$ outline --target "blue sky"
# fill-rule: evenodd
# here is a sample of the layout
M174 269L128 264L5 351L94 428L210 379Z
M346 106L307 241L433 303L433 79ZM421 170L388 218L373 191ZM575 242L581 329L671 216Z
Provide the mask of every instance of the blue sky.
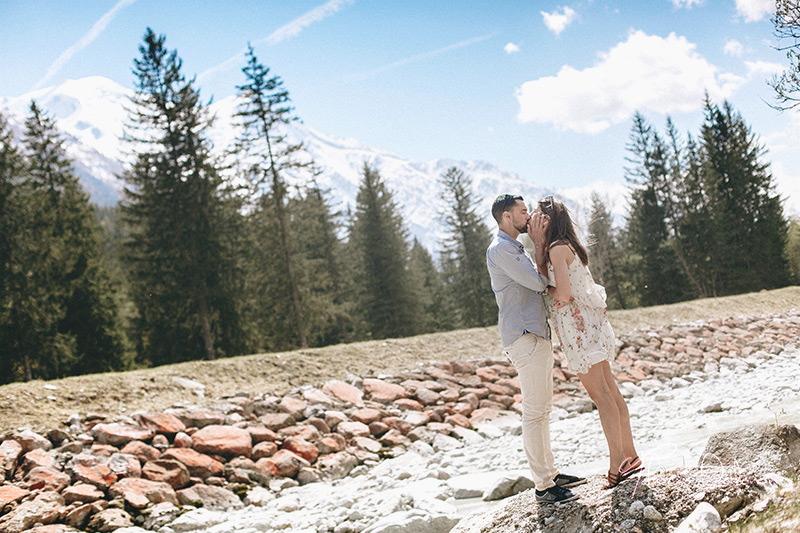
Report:
M697 133L702 119L702 98L706 90L717 103L727 98L761 138L781 192L790 196L790 212L800 210L800 113L777 113L766 104L775 100L766 80L788 63L777 49L770 18L774 4L768 0L535 1L403 0L220 1L84 0L77 2L38 0L3 0L0 4L0 96L12 97L68 80L97 74L133 88L132 62L147 26L167 37L167 46L178 50L187 76L195 75L203 97L218 99L231 95L242 81L243 51L250 41L260 61L283 79L301 120L321 132L355 139L414 160L447 157L484 160L517 173L536 184L554 188L613 187L623 183L626 149L633 111L639 110L661 130L668 114L682 132Z

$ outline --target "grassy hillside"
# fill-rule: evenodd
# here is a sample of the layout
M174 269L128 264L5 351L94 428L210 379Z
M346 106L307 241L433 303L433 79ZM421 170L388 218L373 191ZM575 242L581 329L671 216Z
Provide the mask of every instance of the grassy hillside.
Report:
M295 386L317 384L335 378L344 379L349 373L360 375L396 372L438 360L499 357L500 345L497 327L489 327L426 335L409 338L365 342L289 352L248 355L214 361L198 361L120 373L95 374L45 382L41 381L11 384L0 387L0 433L25 426L36 430L57 427L72 414L98 412L111 416L143 410L159 410L181 403L200 403L204 401L190 391L174 383L173 377L189 378L205 384L205 398L212 399L237 393L281 393ZM800 286L722 298L705 299L669 305L610 312L610 320L620 335L642 327L656 327L678 322L780 312L800 306Z

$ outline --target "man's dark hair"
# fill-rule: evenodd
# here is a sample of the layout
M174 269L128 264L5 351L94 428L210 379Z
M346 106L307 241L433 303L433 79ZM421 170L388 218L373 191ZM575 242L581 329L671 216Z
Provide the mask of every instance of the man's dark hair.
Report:
M494 201L491 209L492 215L499 225L502 220L502 213L511 210L516 204L518 200L524 201L522 196L507 194L501 194Z

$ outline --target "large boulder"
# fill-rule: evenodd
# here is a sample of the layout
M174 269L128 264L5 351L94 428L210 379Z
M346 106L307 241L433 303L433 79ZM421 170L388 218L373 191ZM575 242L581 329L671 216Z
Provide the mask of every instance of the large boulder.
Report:
M700 461L700 465L715 465L734 466L761 473L780 471L789 476L800 473L800 432L796 426L790 425L779 426L773 425L755 425L741 427L731 431L718 433L710 437Z
M177 497L174 490L168 483L136 478L124 478L110 487L108 493L111 498L122 497L129 506L138 509L142 509L151 504L155 504L163 502L168 502L178 506Z
M188 488L177 491L177 496L181 505L190 505L201 506L207 509L214 510L222 510L237 509L244 506L241 500L231 491L221 487L199 484Z
M243 456L248 457L252 454L252 438L247 430L231 426L211 425L201 429L192 435L193 448L198 452L229 457Z
M217 476L221 474L223 470L223 464L215 459L207 455L190 448L171 448L164 452L161 458L174 460L178 461L186 466L192 476L198 477L204 479L213 476Z
M92 434L98 443L111 445L119 447L136 440L145 442L151 440L156 432L152 429L130 424L120 423L96 424L92 430Z

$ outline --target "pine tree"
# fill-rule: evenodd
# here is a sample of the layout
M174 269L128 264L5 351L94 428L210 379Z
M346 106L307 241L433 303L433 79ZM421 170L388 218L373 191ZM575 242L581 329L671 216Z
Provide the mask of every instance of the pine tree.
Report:
M706 97L704 122L701 128L702 171L705 188L712 206L713 216L711 221L716 238L718 255L711 260L726 267L718 275L719 293L723 295L780 287L788 284L789 272L785 254L787 226L779 196L775 191L769 164L763 161L765 150L743 119L726 100L721 106L713 104Z
M181 71L182 63L176 52L166 49L164 36L157 36L148 28L134 64L137 86L127 137L137 159L124 175L126 186L122 209L132 233L126 247L126 260L131 266L131 281L139 315L136 326L140 352L155 364L194 359L200 354L207 359L240 352L244 343L238 324L237 283L229 277L236 272L235 253L230 247L230 236L225 233L234 217L235 203L227 199L217 163L211 155L206 134L211 122L192 80L187 81Z
M419 289L413 286L413 279L408 270L409 252L406 232L401 215L391 193L386 186L377 169L369 167L365 162L363 169L363 176L357 196L355 214L350 233L353 255L352 260L357 263L358 281L357 305L358 310L371 338L401 337L415 334L420 331L421 304L415 297Z
M443 204L441 218L448 231L448 236L444 242L441 259L443 267L453 299L456 303L463 327L489 326L496 320L494 299L489 278L486 273L485 262L486 249L491 241L490 230L477 211L480 200L475 197L471 178L455 167L451 167L440 177L441 197Z
M422 308L422 321L421 332L432 332L447 331L460 327L466 327L461 323L455 304L452 299L452 293L445 284L444 275L437 270L430 253L415 237L410 252L409 270L416 281L413 286L421 288L420 293L416 296Z
M683 299L686 293L686 284L677 264L675 246L668 222L675 209L672 200L675 195L670 175L668 147L660 137L646 121L642 115L637 112L634 117L631 139L628 145L630 166L626 168L626 177L632 187L630 212L627 221L630 244L637 255L641 257L639 287L644 305L671 303Z
M268 187L269 192L265 197L269 199L272 205L260 204L262 208L269 208L275 218L282 274L287 284L291 301L290 312L294 319L294 332L301 347L308 347L308 332L301 299L301 274L296 267L295 244L290 223L285 173L311 167L311 161L300 162L297 158L303 150L302 144L292 144L287 140L285 127L297 119L293 115L288 92L283 86L283 81L277 76L270 77L269 69L258 62L252 46L248 46L247 64L243 69L247 83L238 87L240 102L236 116L241 119L241 132L235 150L242 155L246 166L246 172L256 190Z
M588 229L591 237L591 246L589 250L593 276L596 282L604 286L606 290L609 308L626 308L627 299L625 293L631 289L625 287L623 272L623 253L617 232L613 225L610 210L598 193L594 192L591 195L591 209L590 220Z

